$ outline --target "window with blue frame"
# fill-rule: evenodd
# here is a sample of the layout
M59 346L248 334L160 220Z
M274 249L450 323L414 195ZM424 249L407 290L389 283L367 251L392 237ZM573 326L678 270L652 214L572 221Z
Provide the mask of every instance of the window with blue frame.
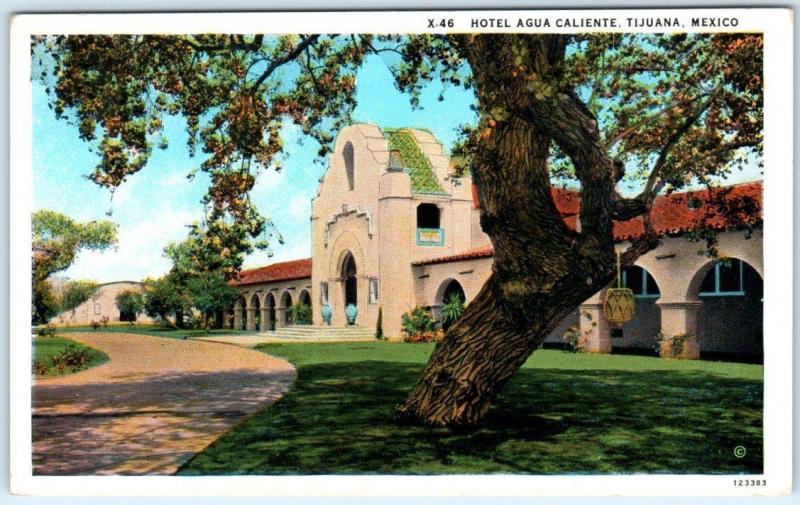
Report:
M437 205L432 203L423 203L418 205L416 210L417 224L417 245L432 246L440 246L444 245L444 230L440 228L441 212Z
M654 278L645 270L638 266L632 266L624 269L622 273L622 281L623 287L627 287L633 291L635 297L640 298L656 298L660 297L660 291Z
M745 296L744 281L744 265L742 261L737 259L725 259L715 263L712 268L706 275L700 287L699 296Z

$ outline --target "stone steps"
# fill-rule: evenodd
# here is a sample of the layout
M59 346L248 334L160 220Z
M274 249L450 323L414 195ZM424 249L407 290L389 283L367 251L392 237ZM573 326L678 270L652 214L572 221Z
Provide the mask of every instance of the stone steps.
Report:
M294 326L280 327L273 331L268 331L257 333L261 336L278 340L317 341L363 340L374 340L374 329L366 327L356 326L341 327L327 326L296 325Z

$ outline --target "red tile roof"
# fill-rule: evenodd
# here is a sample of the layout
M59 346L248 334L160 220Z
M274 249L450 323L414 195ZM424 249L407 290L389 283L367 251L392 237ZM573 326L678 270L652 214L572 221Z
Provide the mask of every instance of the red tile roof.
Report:
M735 211L731 214L736 222L754 225L759 223L763 217L761 213L763 188L761 180L723 188L717 188L710 192L706 190L678 193L656 197L651 213L654 230L658 235L677 235L698 228L701 224L716 229L723 229L737 224L716 212L717 200L722 199ZM552 193L556 206L568 227L575 229L580 208L580 195L576 192L559 188L553 188ZM444 263L489 257L493 256L493 249L491 245L460 253L421 260L413 263L414 266ZM614 222L614 237L616 241L625 241L638 237L643 231L643 220L639 217L626 221ZM751 199L759 206L756 213L748 212L743 203L737 212L737 203ZM473 187L474 208L477 208L477 195Z
M457 254L426 259L411 263L416 266L422 265L443 263L459 261L492 257L494 253L491 245L473 249Z
M299 279L311 277L312 263L311 258L302 259L283 262L253 269L244 270L240 272L237 278L231 280L229 284L233 286L238 286Z
M658 235L674 235L684 233L702 226L715 229L722 229L743 224L755 225L763 219L761 213L763 188L761 180L712 190L705 190L672 194L656 198L651 213L654 230ZM614 223L614 235L616 240L623 241L638 237L643 231L643 219L639 218ZM729 207L727 215L721 215L718 211L720 202ZM746 210L747 200L754 202L757 206L756 212Z

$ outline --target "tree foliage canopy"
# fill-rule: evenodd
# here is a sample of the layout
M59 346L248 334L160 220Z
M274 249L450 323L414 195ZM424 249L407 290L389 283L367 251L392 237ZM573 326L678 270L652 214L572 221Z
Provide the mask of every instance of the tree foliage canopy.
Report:
M347 123L354 107L355 74L368 54L379 54L389 63L398 87L418 106L422 88L433 79L475 90L480 123L466 127L464 140L456 151L469 164L476 147L496 123L518 117L530 120L552 135L551 166L553 177L586 181L587 153L595 150L616 167L616 180L646 180L639 198L619 199L613 217L622 219L646 213L655 194L728 173L733 166L760 161L762 113L762 37L757 34L587 34L568 36L417 35L413 36L319 35L304 35L66 36L38 37L33 42L37 77L47 84L56 116L74 118L82 139L93 142L101 159L90 176L98 184L114 189L145 166L155 145L164 149L169 144L163 134L163 116L176 114L185 118L190 152L203 152L198 168L212 177L206 197L205 232L195 234L238 268L241 255L266 245L271 228L249 197L259 169L281 169L282 128L291 122L319 142L321 157L330 151L335 132ZM512 62L495 57L500 45L511 46ZM544 96L551 110L538 110L530 105ZM533 98L526 100L511 99L521 93ZM581 107L566 110L576 100Z
M221 311L232 306L238 296L238 291L234 288L228 285L224 276L219 272L204 272L190 278L187 283L186 287L193 304L201 313L208 314L212 314L217 311Z
M33 271L35 280L43 280L51 274L68 268L72 263L80 249L102 250L115 245L117 241L116 225L109 221L95 221L83 224L76 222L67 216L51 210L40 210L35 212L32 219L33 241Z
M97 282L90 280L74 280L66 283L62 290L60 308L61 311L69 311L77 307L94 295L100 286Z
M157 278L147 278L143 280L142 285L144 297L144 310L147 315L154 318L158 318L162 321L169 321L169 317L179 313L189 312L191 306L191 302L182 286L177 283L170 274Z
M166 322L170 315L176 315L176 324L181 325L182 314L189 314L194 308L204 315L204 321L209 322L208 316L224 310L233 305L238 291L227 284L228 277L238 268L233 257L220 254L219 250L214 248L214 243L219 243L215 236L207 241L201 239L204 230L196 225L188 238L180 242L171 242L164 248L164 255L172 261L172 267L166 275L156 279L144 279L143 286L145 297L145 311L152 317L157 317Z
M125 321L135 321L137 315L143 311L145 306L144 298L141 292L132 290L126 290L116 295L115 300L116 305L120 312L120 320Z

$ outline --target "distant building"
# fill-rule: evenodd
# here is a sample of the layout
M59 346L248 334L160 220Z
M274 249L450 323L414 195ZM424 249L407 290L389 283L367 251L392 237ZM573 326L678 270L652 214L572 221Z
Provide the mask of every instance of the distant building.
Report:
M474 298L490 274L494 255L490 241L479 225L480 213L470 175L454 176L441 145L429 132L415 129L385 130L370 124L358 124L342 129L311 207L312 257L243 271L234 282L242 294L232 312L233 327L264 330L292 324L290 307L298 302L313 305L313 325L323 325L320 306L330 305L333 326L346 325L345 307L350 304L358 307L357 325L375 327L379 307L383 307L383 325L386 335L400 335L401 314L416 306L428 307L437 317L443 303L452 292L463 295L467 302ZM689 355L737 354L756 359L763 355L762 332L763 261L761 228L749 238L736 231L723 231L719 235L719 253L726 261L713 260L697 253L703 244L688 241L683 235L697 227L699 217L705 212L703 192L695 192L690 199L686 193L657 198L652 215L655 228L663 237L661 246L642 257L623 273L623 282L636 293L637 315L614 338L602 311L603 291L585 302L556 328L546 343L561 342L564 331L574 324L587 336L589 351L600 352L653 349L659 332L669 336L684 334L701 337L689 344ZM553 189L553 198L567 225L577 227L579 194L563 189ZM621 247L641 232L641 220L615 224L615 235ZM761 198L761 182L734 186L730 195ZM728 225L718 217L714 225L726 230Z
M74 309L60 313L51 320L52 323L74 325L89 325L93 322L101 322L105 317L110 322L121 322L121 314L116 305L116 295L126 291L142 292L141 283L130 281L118 281L100 285L94 295ZM153 319L142 313L136 315L135 322L154 322Z

